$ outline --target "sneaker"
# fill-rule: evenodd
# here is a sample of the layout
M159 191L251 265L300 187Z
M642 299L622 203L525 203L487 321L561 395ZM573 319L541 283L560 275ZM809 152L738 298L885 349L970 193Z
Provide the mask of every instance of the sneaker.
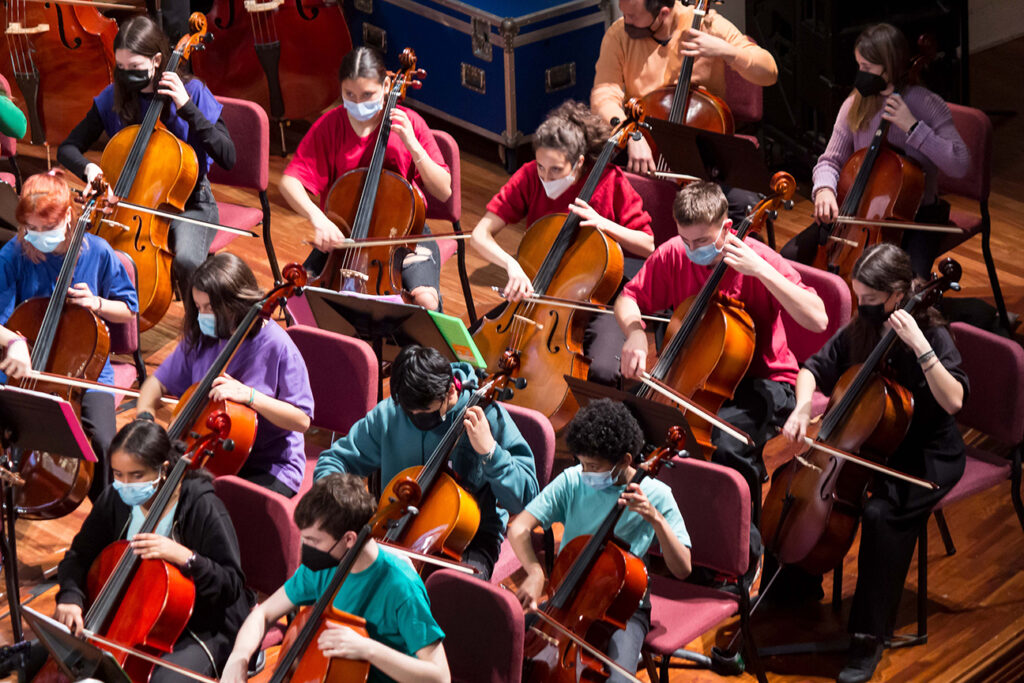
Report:
M837 676L837 683L865 683L871 679L882 656L883 644L881 640L873 636L862 634L854 634L846 663Z

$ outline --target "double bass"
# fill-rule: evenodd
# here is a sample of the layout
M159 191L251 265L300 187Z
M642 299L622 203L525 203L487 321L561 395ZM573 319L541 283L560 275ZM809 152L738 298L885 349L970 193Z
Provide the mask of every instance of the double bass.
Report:
M661 354L650 373L652 378L669 386L680 394L691 399L710 414L716 414L726 400L731 398L753 359L756 337L753 321L742 303L724 296L718 290L728 268L724 261L720 261L697 294L686 299L676 308L668 325ZM737 229L736 237L742 240L751 229L774 216L780 206L789 205L797 187L793 177L781 171L771 179L771 194L756 205ZM696 440L708 455L712 450L712 424L692 414L688 420ZM665 397L652 391L652 387L645 382L633 392L638 396L665 402Z
M18 87L11 94L18 106L28 111L32 144L39 145L62 142L87 112L94 95L112 82L115 63L113 45L117 32L117 24L88 3L70 4L32 0L5 0L6 55L0 55L0 71L7 80Z
M167 129L159 120L169 97L164 95L154 95L141 123L123 128L109 142L103 152L100 163L104 175L112 185L116 196L130 203L152 208L171 207L181 213L195 186L199 171L196 152ZM116 249L129 254L136 265L140 332L151 328L163 317L172 299L171 267L172 257L168 243L170 218L118 207L108 221L95 223L94 231ZM165 70L174 72L182 59L188 59L194 50L201 49L207 39L206 18L198 12L189 17L193 34L184 36L175 47Z
M548 416L556 430L562 428L579 409L563 375L586 379L590 361L581 353L585 323L574 312L541 300L544 296L592 304L605 304L615 295L623 275L623 253L619 244L596 228L580 226L580 216L571 213L550 215L539 219L528 228L518 248L516 259L532 282L537 300L502 304L486 314L472 336L488 366L492 367L509 350L520 356L521 376L527 380L526 388L517 393L512 402L538 410ZM621 123L604 145L579 195L579 199L589 202L607 165L629 137L640 135L637 131L644 118L644 110L636 100L627 103L627 120Z
M873 469L906 480L916 485L934 489L936 485L884 467L885 461L901 443L909 427L914 407L911 393L884 373L883 362L899 338L891 328L882 337L865 361L846 370L837 382L822 421L809 425L807 438L792 445L784 435L777 436L782 453L794 456L775 473L762 510L762 534L766 549L776 555L781 564L796 564L813 573L823 573L835 567L847 553L855 537L862 507ZM911 314L920 307L932 305L946 289L959 289L961 266L950 258L940 265L940 273L907 301L901 309Z
M323 211L331 221L340 226L349 238L358 242L370 238L398 238L422 231L425 219L425 199L420 189L395 172L382 168L391 131L390 114L409 87L418 88L426 74L417 65L415 52L407 47L400 57L401 71L389 74L393 80L383 108L381 121L369 166L349 171L336 180L328 192ZM352 291L380 295L401 293L401 245L391 244L384 246L361 247L332 250L322 271L313 284L317 286L342 291Z

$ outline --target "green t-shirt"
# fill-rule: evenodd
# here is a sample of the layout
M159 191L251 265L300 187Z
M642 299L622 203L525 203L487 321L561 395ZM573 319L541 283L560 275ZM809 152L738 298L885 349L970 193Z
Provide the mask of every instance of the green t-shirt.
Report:
M424 584L409 562L378 546L379 552L377 559L365 570L350 574L343 583L332 605L339 610L365 618L369 637L400 652L413 656L421 649L444 638L444 634L432 616L429 601ZM283 584L287 597L295 605L313 604L327 589L335 568L314 572L303 565ZM372 666L368 681L375 682L390 681L390 679Z
M543 528L549 528L554 521L564 523L561 547L565 546L576 537L595 533L615 505L626 486L613 486L599 491L586 484L581 477L582 466L576 465L563 471L526 506L525 510L536 518ZM683 545L691 547L690 539L671 489L664 483L647 477L640 484L641 489L655 508L664 516L673 532ZM630 552L639 557L644 557L655 537L654 528L635 512L626 509L616 525L614 532L617 537L630 545Z

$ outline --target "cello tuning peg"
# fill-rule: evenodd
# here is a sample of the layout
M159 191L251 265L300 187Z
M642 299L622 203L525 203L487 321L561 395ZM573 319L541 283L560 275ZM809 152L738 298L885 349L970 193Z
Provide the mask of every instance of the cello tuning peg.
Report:
M521 390L526 388L527 384L527 379L522 377L518 377L520 378L516 378L514 382L515 388Z
M783 203L784 208L787 210L792 210L792 209L794 205L794 201L791 199L789 200L785 200Z
M423 83L419 80L414 80L410 82L409 81L408 87L412 89L417 89L415 90L421 89Z
M499 401L507 401L511 399L514 395L514 391L510 388L505 388L496 392L496 399Z
M778 212L774 210L768 211L769 219L773 221L778 219Z
M228 438L221 440L221 449L226 452L230 452L234 450L235 446L235 440Z
M426 78L427 74L426 70L422 69L423 68L418 68L413 74L415 79L422 79Z
M960 292L961 290L961 285L957 282L955 282L950 284L950 289L956 292Z

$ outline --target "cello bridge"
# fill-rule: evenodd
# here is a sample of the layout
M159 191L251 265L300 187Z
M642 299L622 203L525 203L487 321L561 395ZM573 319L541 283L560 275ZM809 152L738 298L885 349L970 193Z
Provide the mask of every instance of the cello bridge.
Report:
M361 272L355 270L347 269L340 269L339 273L342 278L355 278L363 281L364 282L368 282L369 276Z

